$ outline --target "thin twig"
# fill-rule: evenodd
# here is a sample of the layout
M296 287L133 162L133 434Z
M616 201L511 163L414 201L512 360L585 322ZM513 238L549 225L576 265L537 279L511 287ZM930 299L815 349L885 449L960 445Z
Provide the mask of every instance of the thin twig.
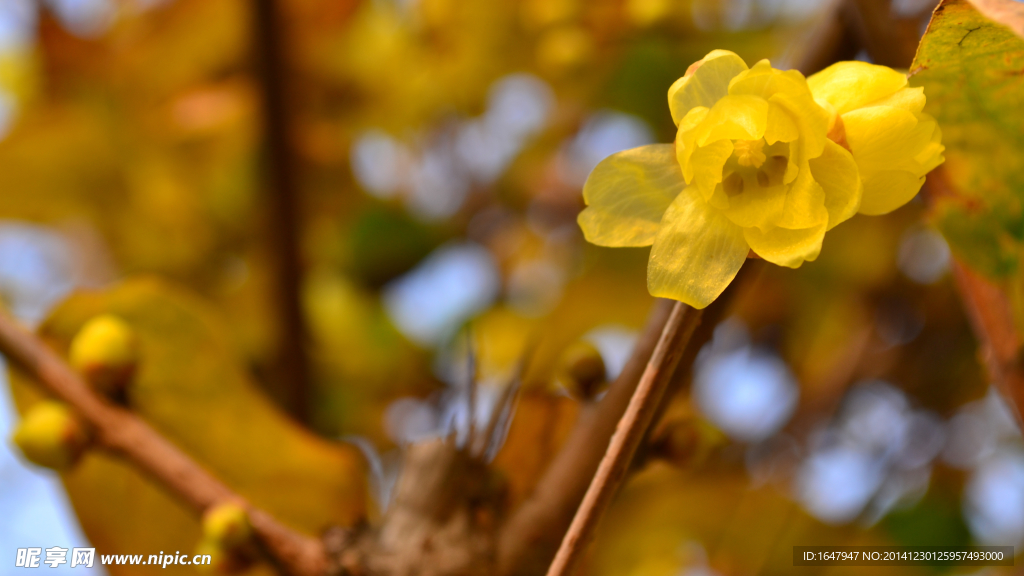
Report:
M574 427L563 446L537 483L533 491L502 527L498 545L499 575L534 574L546 569L560 542L559 538L568 527L602 458L605 448L626 408L667 321L672 305L669 300L658 300L653 309L627 363L599 402L582 410Z
M0 312L0 350L7 358L59 399L67 403L94 429L96 441L99 446L130 461L140 470L161 484L199 514L220 503L235 502L245 505L256 536L270 557L285 572L294 576L320 576L326 564L322 547L317 540L301 535L282 525L266 512L250 505L132 412L110 403L92 391L80 377L64 361L36 336L22 327L6 313Z
M730 285L713 303L703 310L700 322L690 339L655 413L647 438L641 444L638 454L634 459L633 468L638 470L646 460L646 449L650 444L650 435L676 397L687 392L692 382L694 364L698 355L705 345L713 339L715 329L733 309L732 304L742 293L755 287L766 268L766 262L758 258L747 260Z
M701 312L681 303L675 303L656 347L593 479L548 572L548 576L571 576L593 536L598 523L625 476L634 455L650 424L687 343L700 320Z

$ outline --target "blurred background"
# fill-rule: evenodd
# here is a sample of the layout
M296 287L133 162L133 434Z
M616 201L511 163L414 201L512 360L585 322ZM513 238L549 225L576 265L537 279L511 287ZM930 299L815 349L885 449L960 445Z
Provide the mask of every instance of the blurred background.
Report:
M609 380L621 370L654 300L646 292L646 249L602 249L585 243L575 221L588 171L610 153L675 137L665 92L689 65L717 47L810 73L838 59L860 59L906 68L935 1L703 0L205 0L1 0L0 5L0 299L21 321L34 326L75 289L99 290L130 278L156 276L200 301L224 329L231 353L272 402L323 437L360 448L378 512L386 507L400 446L487 418L518 363L528 357L524 388L495 464L507 474L511 504L521 501L565 438L580 407L600 396L601 390L579 390L560 368L565 349L582 339L600 350ZM916 201L885 217L857 217L828 234L821 258L795 271L752 263L695 361L693 373L657 428L657 441L605 520L589 574L700 576L789 572L793 544L1023 544L1024 540L1024 448L1012 414L984 377L969 328L949 278L950 250ZM28 465L6 439L0 455L0 573L13 573L15 546L80 546L89 541L58 476ZM480 390L471 415L463 403L468 350L476 356ZM0 432L7 439L17 415L5 384L0 395ZM160 518L135 518L139 530L160 531Z

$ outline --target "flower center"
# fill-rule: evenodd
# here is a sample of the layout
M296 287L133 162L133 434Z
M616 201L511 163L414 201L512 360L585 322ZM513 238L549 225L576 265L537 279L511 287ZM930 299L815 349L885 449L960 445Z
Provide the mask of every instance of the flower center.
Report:
M734 154L739 165L752 168L760 168L767 158L763 150L764 146L764 139L756 140L738 140L734 141Z

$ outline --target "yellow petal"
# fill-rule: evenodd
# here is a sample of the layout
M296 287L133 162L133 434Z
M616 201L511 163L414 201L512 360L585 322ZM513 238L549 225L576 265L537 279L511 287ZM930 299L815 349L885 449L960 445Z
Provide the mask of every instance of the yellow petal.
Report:
M722 211L731 222L742 227L758 227L766 229L773 227L782 215L785 208L786 196L786 186L772 186L768 187L754 186L744 187L744 193L728 198L728 207Z
M791 142L797 140L800 134L797 122L790 113L777 102L769 102L767 121L764 137L767 144L770 145L780 141L785 142Z
M790 133L786 116L795 123L805 150L805 158L817 157L822 150L831 115L814 100L806 80L802 74L795 70L783 71L771 68L767 60L762 60L748 71L740 74L730 83L729 95L747 95L760 97L776 105L770 110L769 129L765 136L770 144L776 141L793 141L797 138L788 138ZM780 122L779 133L774 132L775 122Z
M742 230L709 205L692 189L688 188L676 198L665 214L662 225L651 251L648 269L648 289L652 295L681 301L699 309L704 308L718 297L733 279L745 260L748 250Z
M694 178L693 167L689 160L697 147L695 141L696 135L695 130L706 118L710 110L705 107L695 107L689 111L679 124L675 143L677 160L683 171L683 175L688 184Z
M729 94L762 95L761 90L774 70L767 59L762 59L752 67L738 74L730 81L729 88ZM734 88L737 83L741 84L740 88Z
M912 199L920 189L924 182L924 177L907 171L882 171L865 178L863 185L864 189L859 212L868 215L881 215L892 211L902 206Z
M775 94L780 93L788 94L793 98L805 96L809 99L813 100L805 77L799 72L795 70L784 71L772 68L768 60L761 60L748 71L737 75L729 85L729 95L755 95L767 100Z
M588 206L578 217L578 222L588 242L602 246L617 247L647 246L653 243L663 214L673 200L685 186L674 152L673 144L654 144L613 154L601 162L588 177L583 189L584 199Z
M720 99L710 110L707 116L694 131L697 145L702 146L721 139L736 140L756 140L762 138L766 127L768 111L768 102L757 96L739 96L727 95Z
M802 146L791 146L791 152L787 160L787 164L783 176L783 183L790 184L796 179L800 172L799 168L804 157L806 155Z
M828 213L824 204L825 195L823 189L814 179L809 166L806 164L801 167L798 175L786 193L784 210L776 225L788 229L797 230L817 226L828 221Z
M834 142L828 141L822 155L809 161L811 171L815 181L821 186L825 194L824 205L828 213L828 230L853 216L857 212L861 202L862 188L859 171L851 153Z
M896 170L915 171L919 165L914 158L930 142L934 131L934 125L928 123L920 122L915 114L898 108L875 106L852 111L842 116L849 145L855 160L865 179L878 172Z
M890 96L869 104L872 106L888 106L905 110L916 113L921 112L925 106L926 100L923 87L905 87Z
M943 162L944 158L942 154L945 148L941 143L941 131L936 121L930 116L926 114L919 114L919 123L925 131L931 129L931 135L929 141L914 158L914 161L918 163L921 167L918 174L921 175L925 174Z
M892 95L908 84L906 76L887 67L856 61L847 61L834 64L807 79L814 98L826 101L834 108L835 112L841 115Z
M734 145L728 140L719 140L697 149L693 153L690 159L693 172L693 177L689 184L696 186L704 200L710 200L715 191L716 186L722 182L724 165L734 151Z
M824 148L830 121L829 113L812 100L809 93L799 93L795 94L779 92L770 97L770 102L779 106L788 113L797 123L801 137L795 142L799 144L794 152L800 159L807 159L819 156Z
M698 106L711 107L721 98L727 94L730 80L748 67L737 54L723 50L715 50L690 67L685 76L673 83L668 92L669 106L673 120L677 126L691 109Z
M828 222L823 222L819 225L812 228L796 230L781 228L773 228L765 233L757 228L744 228L744 238L753 251L766 260L778 265L797 268L805 261L813 261L819 255L826 228Z

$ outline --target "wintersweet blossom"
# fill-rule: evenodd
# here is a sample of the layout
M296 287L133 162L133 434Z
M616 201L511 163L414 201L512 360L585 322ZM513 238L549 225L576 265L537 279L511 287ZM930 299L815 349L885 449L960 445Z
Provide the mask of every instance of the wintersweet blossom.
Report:
M647 285L652 295L679 300L701 309L717 298L734 277L751 251L769 262L795 268L818 257L825 232L859 212L880 215L907 203L920 187L925 173L943 161L939 130L933 118L923 113L923 90L906 87L906 76L885 67L858 62L841 62L807 79L799 72L774 69L766 59L750 68L734 53L717 49L695 64L668 91L669 107L678 130L674 144L654 144L616 153L602 161L590 175L582 191L587 205L578 220L588 242L611 247L651 246Z
M926 101L922 87L910 88L905 75L886 67L854 61L837 63L807 79L817 103L830 112L829 138L850 150L858 166L863 184L863 192L859 213L873 215L888 213L903 205L915 196L923 184L925 174L943 162L940 128L934 118L922 111Z

